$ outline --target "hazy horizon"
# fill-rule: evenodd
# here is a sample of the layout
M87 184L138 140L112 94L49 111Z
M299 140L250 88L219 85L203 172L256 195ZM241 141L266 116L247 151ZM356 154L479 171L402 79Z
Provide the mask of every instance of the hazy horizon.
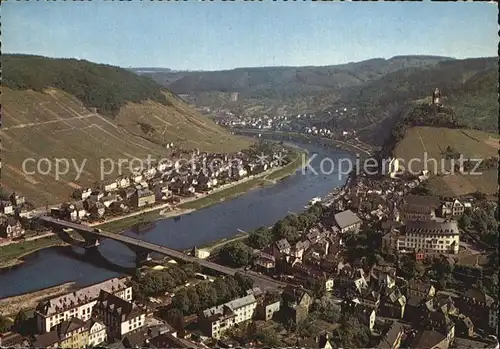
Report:
M417 3L337 3L303 2L229 3L177 2L169 3L147 2L35 2L7 2L2 4L2 48L4 53L30 54L51 57L84 59L92 62L128 68L160 68L178 71L211 71L244 68L292 67L337 65L377 58L388 59L395 56L417 55L451 57L457 59L497 56L498 39L497 8L489 3L440 3L426 1Z

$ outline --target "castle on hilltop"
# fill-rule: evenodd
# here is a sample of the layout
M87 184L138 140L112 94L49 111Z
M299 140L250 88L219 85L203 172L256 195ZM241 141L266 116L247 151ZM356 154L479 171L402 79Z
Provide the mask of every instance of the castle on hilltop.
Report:
M433 93L432 98L432 104L435 105L441 105L441 94L438 88L437 87Z

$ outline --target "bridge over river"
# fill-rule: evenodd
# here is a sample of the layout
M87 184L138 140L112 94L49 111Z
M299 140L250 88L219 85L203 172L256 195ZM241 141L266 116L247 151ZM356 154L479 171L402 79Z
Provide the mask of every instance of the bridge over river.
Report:
M71 229L83 237L85 241L84 248L95 248L99 245L99 241L103 239L110 239L122 243L137 253L138 259L153 252L168 256L174 259L190 263L196 263L203 267L222 274L233 276L238 272L247 276L266 288L277 288L286 286L286 283L280 282L256 273L241 270L228 267L192 256L186 254L177 250L124 235L108 232L101 229L91 227L87 225L76 223L47 216L38 217L45 225L49 226L56 231L64 229Z

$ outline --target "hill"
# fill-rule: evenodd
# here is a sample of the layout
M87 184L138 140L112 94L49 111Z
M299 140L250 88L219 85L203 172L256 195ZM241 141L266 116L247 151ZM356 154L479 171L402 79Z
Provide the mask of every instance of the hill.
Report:
M476 130L421 126L408 128L402 140L395 146L394 155L408 164L411 159L419 159L420 161L413 160L412 171L419 171L424 169L425 159L434 159L438 162L435 167L432 160L428 161L427 168L431 173L439 175L431 177L429 187L435 194L448 197L464 195L480 191L490 195L498 192L498 154L500 137L496 134ZM480 175L473 174L469 169L468 174L459 174L457 170L452 174L444 174L452 169L452 158L458 164L457 155L462 154L465 159L482 159L481 166L474 172L480 172ZM471 163L473 168L477 161L473 160ZM465 169L470 168L465 164ZM496 161L491 159L497 157Z
M36 204L55 203L67 200L74 189L80 186L88 186L100 179L100 159L111 159L116 162L120 159L146 158L148 154L157 159L164 158L172 153L195 148L207 151L233 152L251 145L251 141L245 138L233 136L207 118L199 114L174 94L151 81L120 68L94 64L89 62L63 59L51 59L40 57L3 55L2 60L3 73L2 100L2 126L0 132L2 159L2 188L8 191L17 191ZM45 175L38 173L30 175L23 172L23 161L29 157L37 161L43 158L49 159L40 165L43 173L49 162L53 165L51 171ZM54 165L56 157L68 159L70 163L69 172L56 182ZM76 180L76 171L72 161L79 165L86 161L82 176ZM174 150L168 149L163 145L174 142ZM32 161L26 169L31 172L35 168ZM44 71L48 67L55 69L58 73ZM112 178L118 176L116 165ZM128 165L123 165L124 173L128 171Z
M443 97L442 103L459 123L465 128L475 128L493 132L497 129L498 101L497 91L498 73L498 58L478 58L461 60L445 61L427 67L406 69L394 72L356 88L345 89L336 105L348 105L358 108L357 117L343 120L335 120L338 127L356 127L359 131L359 136L366 141L379 145L385 143L390 136L391 129L395 126L397 122L406 118L408 114L414 113L415 104L428 103L431 95L435 88L439 88Z
M255 113L254 105L259 105L262 113L269 112L279 112L278 108L285 108L292 112L313 111L327 106L338 99L340 90L347 87L358 86L372 80L377 79L391 72L412 67L419 67L436 64L452 58L429 56L399 56L388 59L372 59L360 62L327 66L241 68L231 70L199 72L146 71L142 68L134 69L137 73L151 77L157 82L180 94L188 94L194 96L198 105L240 107L243 114L249 108ZM238 102L231 101L227 96L232 92L239 92Z

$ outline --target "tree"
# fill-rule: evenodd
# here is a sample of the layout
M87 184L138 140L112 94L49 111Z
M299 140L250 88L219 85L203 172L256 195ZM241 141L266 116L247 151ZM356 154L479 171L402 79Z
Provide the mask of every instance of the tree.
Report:
M16 332L18 332L23 335L26 334L30 326L29 327L28 321L29 319L25 311L21 310L20 310L15 317L14 322L13 328L14 328Z
M459 220L459 225L462 229L466 229L470 227L471 225L471 219L469 215L465 213L464 213L460 219Z
M12 322L6 317L2 315L0 315L0 333L4 333L10 331L10 330L12 326Z
M341 307L337 304L335 304L331 298L325 296L315 302L313 306L313 311L318 313L319 317L325 321L332 323L337 323L340 321L342 314Z
M312 290L315 298L319 298L323 297L326 293L326 285L324 280L315 280L312 286Z
M181 310L176 308L172 308L174 309L169 309L166 314L166 319L169 324L175 329L178 331L182 331L184 329L185 325L184 318L183 314Z
M182 288L175 296L172 301L172 307L181 310L183 314L190 314L191 306L189 297L186 290Z
M252 247L259 250L271 244L272 242L272 235L270 230L266 227L262 227L255 230L249 235L248 240L248 244Z
M242 290L246 291L247 290L252 289L254 284L254 280L243 274L239 272L237 272L234 277L237 283L238 283Z
M194 313L198 312L201 308L205 308L205 304L202 304L201 300L199 296L196 288L189 288L187 291L187 295L189 299L190 307L190 313ZM206 306L209 307L210 305Z
M240 267L248 265L252 257L253 253L250 247L244 244L240 241L236 241L227 244L222 247L219 254L219 257L222 263L235 267Z

